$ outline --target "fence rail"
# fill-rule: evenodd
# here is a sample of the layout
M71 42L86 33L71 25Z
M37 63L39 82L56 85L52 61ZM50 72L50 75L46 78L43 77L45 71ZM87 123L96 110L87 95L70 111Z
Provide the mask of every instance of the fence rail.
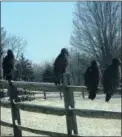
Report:
M41 105L35 105L24 103L15 103L15 106L20 109L24 111L26 111L38 113L48 114L62 116L66 115L67 113L65 109L66 108L52 107ZM121 112L105 111L101 110L97 110L81 109L71 109L73 108L69 109L68 108L69 112L71 112L75 113L75 115L83 117L95 118L114 119L121 119ZM11 108L11 104L10 101L7 101L1 100L1 106L7 108Z
M12 81L13 85L14 85L18 88L22 88L29 89L33 90L31 89L43 91L54 92L59 92L56 90L61 90L61 92L64 87L62 86L55 86L55 84L51 83L46 83L40 82L42 83L36 82L32 82L18 81ZM72 85L71 87L71 85L67 85L67 88L71 91L76 92L80 92L85 89L85 90L87 89L86 86L76 86ZM8 87L8 82L4 80L0 80L0 87L4 86L7 87ZM99 91L103 91L103 88L102 87L98 87L98 88ZM121 88L118 88L117 91L120 92L121 92Z
M48 135L52 137L55 136L57 137L62 136L60 137L64 136L65 137L66 136L67 137L68 135L64 133L53 132L49 131L39 130L35 129L22 126L18 125L17 126L18 128L24 131L27 131L32 133L39 134ZM1 125L9 127L13 127L13 124L6 122L1 120L0 123ZM76 135L72 135L72 137L80 137L82 136Z
M40 90L41 91L56 92L58 91L56 90L61 90L61 92L64 87L62 86L56 86L52 83L46 83L32 82L18 81L12 81L13 85L14 85L18 88L33 89ZM75 86L67 85L67 88L71 91L75 91L80 92L84 89L86 89L86 86ZM8 82L4 80L0 80L0 85L7 87L8 87ZM99 90L102 90L102 87L99 87Z
M36 105L32 104L34 105L30 104L20 103L15 103L15 106L20 109L26 111L38 113L51 114L61 116L66 115L66 113L65 108L52 107L39 105ZM2 101L1 99L1 106L7 108L11 108L11 103L8 101Z
M16 137L22 137L22 130L28 131L39 134L54 136L78 136L78 132L76 116L86 117L93 118L121 119L121 112L104 111L100 110L96 110L80 109L76 109L75 106L74 100L74 96L73 92L77 91L81 91L80 92L84 89L86 89L86 87L82 86L75 86L65 85L58 87L57 88L54 84L46 83L27 82L19 81L12 81L12 84L9 80L9 82L2 80L0 80L0 86L2 85L7 87L9 91L10 101L1 100L1 106L7 108L11 108L12 118L12 124L8 123L4 121L1 121L1 125L12 127L13 127L14 135ZM67 133L67 134L53 132L47 131L37 130L26 127L21 126L20 110L21 110L38 113L50 114L55 115L62 116L66 115ZM57 91L63 92L64 96L64 100L65 108L52 107L46 106L23 103L17 102L16 100L18 96L17 88L23 88L30 89L35 88L43 91L54 92L59 92ZM119 92L122 89L118 89ZM73 135L72 131L73 131L75 135ZM102 88L98 88L101 90L102 90Z

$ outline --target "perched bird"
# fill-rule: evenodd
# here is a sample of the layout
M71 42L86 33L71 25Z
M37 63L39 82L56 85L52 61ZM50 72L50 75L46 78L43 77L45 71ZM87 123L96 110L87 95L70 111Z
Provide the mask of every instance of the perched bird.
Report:
M89 92L89 94L88 98L94 100L95 99L98 87L101 75L101 74L98 64L96 60L93 60L91 63L91 64L87 69L84 76L85 85L87 88Z
M113 94L120 85L121 77L121 63L120 59L116 58L115 57L112 61L112 64L106 68L103 74L103 84L104 92L106 95L105 101L108 102L111 98Z
M12 50L9 49L7 52L7 54L3 60L2 64L3 72L3 77L7 80L12 80L12 72L14 68L14 55L12 51Z
M69 54L67 49L66 48L62 48L64 49L61 49L61 53L59 54L54 62L53 67L54 65L53 69L54 73L54 79L55 85L60 85L62 79L62 83L63 81L63 75L65 72L69 62Z

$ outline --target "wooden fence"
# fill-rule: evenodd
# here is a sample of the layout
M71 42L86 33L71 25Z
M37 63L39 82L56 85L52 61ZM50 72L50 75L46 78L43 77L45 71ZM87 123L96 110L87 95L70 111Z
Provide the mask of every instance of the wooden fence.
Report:
M79 86L75 86L65 85L57 87L53 84L45 83L29 82L15 81L9 82L2 80L0 80L0 85L2 85L8 88L9 91L10 101L1 100L1 106L7 108L11 108L12 118L12 124L6 122L1 120L1 125L7 126L9 127L13 127L14 136L17 137L22 137L22 130L24 131L28 131L33 133L46 135L53 136L81 136L79 135L78 134L78 129L77 125L76 116L84 117L97 118L117 119L121 119L121 112L104 111L100 110L95 110L81 109L77 109L75 108L74 97L73 93L76 91L77 91L81 92L82 90L86 88L87 87ZM20 110L39 113L49 114L61 116L65 115L66 117L67 130L67 134L54 132L48 131L38 130L27 127L21 126ZM64 96L64 100L65 108L59 108L46 106L38 105L26 104L18 102L17 99L18 95L17 94L17 88L34 89L51 92L58 92L58 91L62 92ZM119 91L122 89L118 89Z

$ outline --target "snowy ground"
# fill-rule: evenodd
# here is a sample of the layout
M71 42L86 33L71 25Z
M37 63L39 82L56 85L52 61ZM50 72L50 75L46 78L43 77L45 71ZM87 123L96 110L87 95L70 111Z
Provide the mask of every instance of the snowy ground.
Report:
M84 136L121 136L121 120L104 119L86 118L78 117L77 115L77 119L78 129L79 135ZM63 133L67 133L66 122L65 116L56 116L29 112L24 111L20 111L21 113L21 124L24 126L30 127L32 128L50 131L58 132ZM93 101L87 99L87 96L84 100L82 97L80 92L79 95L80 96L75 97L76 107L77 108L83 109L83 108L87 109L104 110L121 111L121 98L117 96L116 97L111 99L109 103L106 103L105 100L105 96L103 95L98 95L96 99ZM64 103L62 98L62 101L59 97L59 93L57 98L52 98L48 96L48 99L46 100L39 98L33 101L29 102L24 102L27 103L37 104L59 107L64 107ZM1 119L4 121L11 123L11 110L9 109L1 107ZM13 135L12 129L7 127L3 127L2 125L1 130L1 135L6 136L4 135L8 136ZM23 136L40 136L38 135L27 132L23 132Z

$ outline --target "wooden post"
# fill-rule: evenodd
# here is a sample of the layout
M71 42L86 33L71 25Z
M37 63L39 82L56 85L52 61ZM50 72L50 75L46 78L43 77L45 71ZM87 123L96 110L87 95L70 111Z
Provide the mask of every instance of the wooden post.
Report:
M15 102L19 101L18 100L18 95L17 88L13 85L11 81L8 82L9 86L9 90L8 88L10 98L11 106L12 117L13 127L14 137L22 137L22 133L21 129L18 128L16 124L16 120L18 124L21 125L20 116L19 107L18 109L15 105Z
M82 97L85 98L85 89L82 89Z
M44 99L47 99L46 95L46 91L42 92L44 93Z
M74 99L73 91L71 91L66 87L66 83L65 82L68 80L63 80L65 81L63 87L63 91L64 97L65 108L67 112L66 119L67 125L67 129L68 135L72 135L72 131L75 133L73 134L78 134L77 124L76 120L76 116L73 112L73 111L69 109L71 108L75 108L75 104ZM63 79L67 79L67 75L66 77L65 75Z
M61 81L64 86L65 82L67 85L70 85L71 81L70 83L71 80L70 75L70 73L65 73L62 78ZM62 99L62 90L61 92L59 87L58 89L60 92L60 99Z
M62 92L60 90L60 99L62 99Z

